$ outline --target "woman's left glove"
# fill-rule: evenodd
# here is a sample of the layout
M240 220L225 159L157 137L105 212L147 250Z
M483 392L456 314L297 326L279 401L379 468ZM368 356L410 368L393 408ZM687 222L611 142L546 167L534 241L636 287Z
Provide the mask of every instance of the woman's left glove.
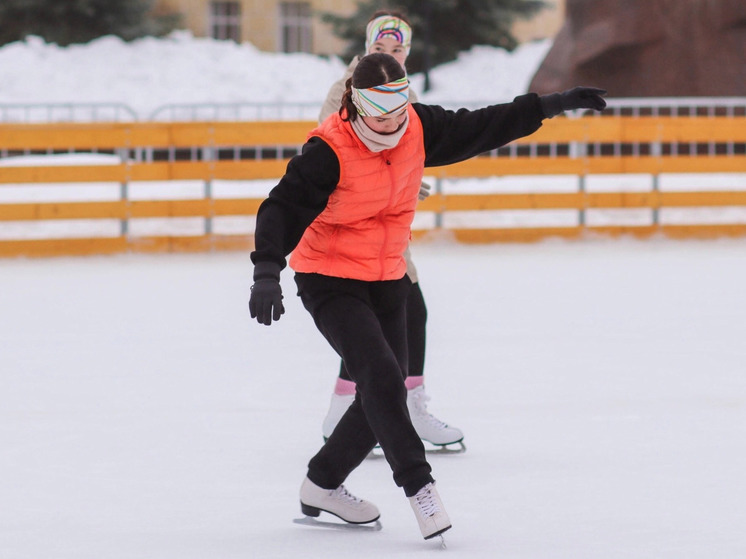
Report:
M283 297L280 282L280 266L274 262L258 262L254 268L254 283L251 288L249 307L251 318L256 318L259 323L269 326L273 320L277 322L285 311L282 302Z
M423 181L421 183L418 198L420 201L424 200L431 194L432 186L429 184Z
M559 114L564 111L569 110L585 108L600 111L606 107L606 103L602 96L606 94L607 90L591 87L577 87L560 93L553 93L548 95L540 96L540 100L541 106L546 118L551 118Z

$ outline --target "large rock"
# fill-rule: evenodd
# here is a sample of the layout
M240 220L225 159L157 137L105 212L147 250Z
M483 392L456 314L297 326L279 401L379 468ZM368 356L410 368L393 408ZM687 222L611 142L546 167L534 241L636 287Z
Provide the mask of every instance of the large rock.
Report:
M532 80L529 90L542 94L565 89L578 85L605 87L611 97L734 96L746 96L746 0L566 0L566 20L549 52Z

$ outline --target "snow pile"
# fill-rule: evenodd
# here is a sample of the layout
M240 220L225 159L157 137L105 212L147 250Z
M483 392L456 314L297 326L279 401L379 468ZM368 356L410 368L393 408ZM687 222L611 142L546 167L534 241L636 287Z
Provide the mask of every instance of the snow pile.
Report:
M60 47L35 37L0 47L0 67L4 76L0 83L0 104L65 103L122 103L133 109L139 119L146 119L159 107L170 104L227 103L322 103L330 85L344 73L345 65L342 60L301 53L290 54L262 52L250 44L193 37L189 32L179 31L164 39L144 38L128 43L114 36L103 37L86 44ZM462 54L457 61L437 67L430 73L434 90L421 98L433 104L448 101L502 101L524 92L550 45L549 41L524 45L512 53L494 47L476 47ZM415 90L421 93L424 80L422 75L413 75Z
M530 82L550 48L552 43L549 39L522 45L512 52L499 48L484 46L475 46L471 50L461 53L456 61L436 67L431 74L431 91L419 97L424 102L449 106L456 101L481 106L491 103L509 101L516 96L527 92ZM418 92L423 90L424 77L419 74L412 77L413 85Z

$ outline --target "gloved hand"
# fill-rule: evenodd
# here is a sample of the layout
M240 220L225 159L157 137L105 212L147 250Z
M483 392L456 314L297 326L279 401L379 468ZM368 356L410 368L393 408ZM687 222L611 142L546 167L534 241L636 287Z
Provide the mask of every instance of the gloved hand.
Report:
M419 200L423 200L427 198L431 193L432 187L431 185L423 181L421 184L418 197Z
M606 94L606 90L597 88L580 86L560 93L553 93L548 95L540 96L540 102L546 118L551 118L567 110L585 108L600 111L606 107L606 103L602 96Z
M277 322L285 311L282 301L283 297L280 282L280 266L274 262L258 262L254 268L254 283L251 288L249 307L251 318L256 318L259 324L270 325L273 320Z

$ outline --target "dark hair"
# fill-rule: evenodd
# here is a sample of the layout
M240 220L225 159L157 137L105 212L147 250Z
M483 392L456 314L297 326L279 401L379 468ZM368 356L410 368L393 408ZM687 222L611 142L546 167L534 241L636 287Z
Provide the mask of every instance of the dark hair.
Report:
M369 18L368 23L379 17L384 16L391 16L400 19L406 23L411 27L411 23L406 15L399 11L393 10L378 10Z
M361 58L354 71L351 78L345 84L346 89L342 97L341 107L339 113L343 121L355 121L358 115L357 110L352 102L352 86L358 89L363 89L382 85L406 77L406 72L399 63L390 55L383 53L372 53Z

